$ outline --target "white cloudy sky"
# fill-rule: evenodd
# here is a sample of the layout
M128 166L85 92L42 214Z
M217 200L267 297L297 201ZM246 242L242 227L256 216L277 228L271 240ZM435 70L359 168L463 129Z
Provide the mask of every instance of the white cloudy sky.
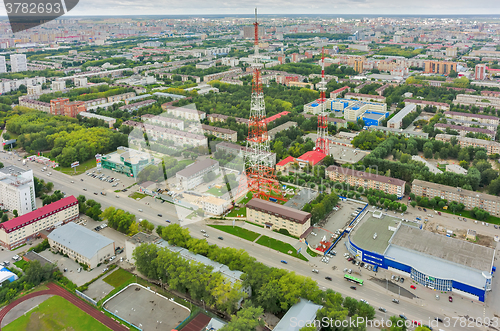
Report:
M500 1L496 0L401 0L317 0L313 1L295 0L290 1L278 0L269 1L261 0L250 1L244 0L227 0L223 1L215 0L145 0L80 0L79 4L68 14L73 15L189 15L236 14L253 14L254 7L258 7L259 13L264 14L374 14L379 15L390 14L431 15L450 15L459 14L470 15L477 14L500 15ZM5 8L1 6L0 15L5 15Z

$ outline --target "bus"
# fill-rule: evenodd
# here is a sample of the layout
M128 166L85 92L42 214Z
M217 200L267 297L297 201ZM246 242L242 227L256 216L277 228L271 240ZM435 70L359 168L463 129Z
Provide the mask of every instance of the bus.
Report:
M363 280L359 279L348 274L345 274L344 279L351 282L361 285L363 285Z

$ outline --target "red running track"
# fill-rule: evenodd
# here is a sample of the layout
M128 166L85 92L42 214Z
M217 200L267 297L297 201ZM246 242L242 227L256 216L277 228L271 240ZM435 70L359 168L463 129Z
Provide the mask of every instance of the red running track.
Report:
M0 312L0 330L1 328L1 323L3 319L9 311L22 302L37 296L44 295L57 295L65 299L97 320L112 330L121 331L129 331L129 329L124 326L116 321L110 318L104 314L100 311L94 308L85 302L78 298L59 286L53 283L47 284L48 290L43 290L26 295L11 303L3 308Z

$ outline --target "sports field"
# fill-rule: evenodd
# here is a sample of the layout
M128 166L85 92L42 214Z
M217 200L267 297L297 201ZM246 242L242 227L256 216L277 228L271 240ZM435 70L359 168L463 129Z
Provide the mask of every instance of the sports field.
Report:
M52 296L22 316L2 328L3 331L19 331L23 330L34 331L47 331L56 330L89 331L87 330L99 331L110 330L110 329L60 296Z

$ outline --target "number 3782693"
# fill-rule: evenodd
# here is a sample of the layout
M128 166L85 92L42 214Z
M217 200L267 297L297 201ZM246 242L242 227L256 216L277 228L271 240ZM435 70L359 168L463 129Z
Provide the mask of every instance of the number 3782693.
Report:
M15 13L13 14L58 14L62 12L62 7L60 2L50 3L39 3L17 2L10 3L5 3L7 14Z

